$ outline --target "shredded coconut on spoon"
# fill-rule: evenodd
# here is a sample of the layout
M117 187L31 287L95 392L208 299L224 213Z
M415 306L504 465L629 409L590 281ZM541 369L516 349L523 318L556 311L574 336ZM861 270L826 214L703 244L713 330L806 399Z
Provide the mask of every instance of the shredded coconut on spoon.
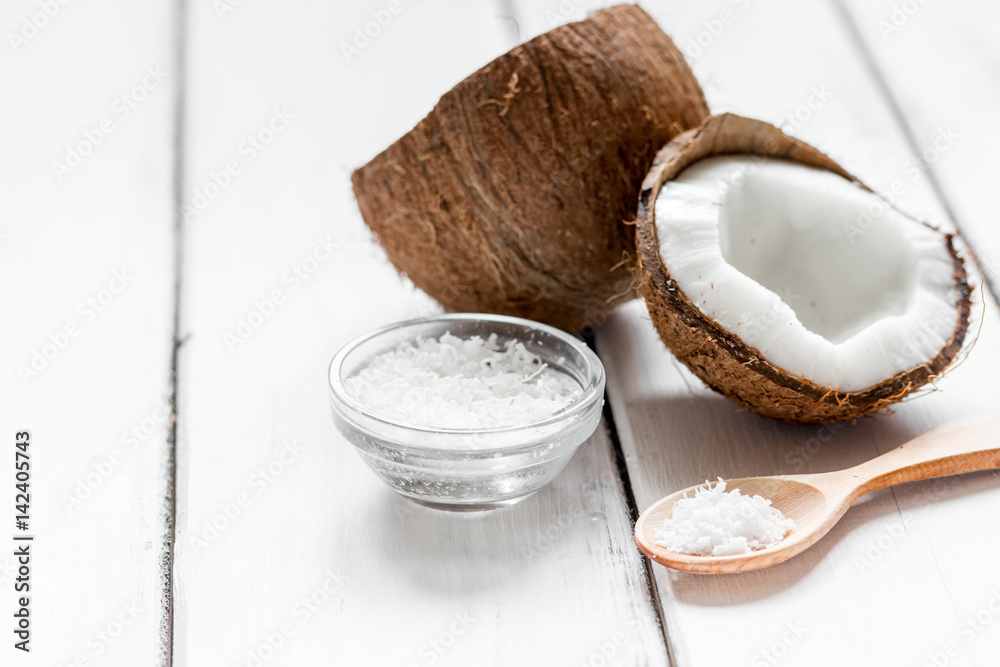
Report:
M779 543L789 531L795 528L795 523L771 505L771 501L758 495L750 496L741 494L738 488L726 493L726 482L718 477L718 483L711 487L706 480L706 486L697 489L694 496L681 498L673 506L672 517L666 520L663 528L655 531L655 543L675 553L705 556L722 556L746 553Z

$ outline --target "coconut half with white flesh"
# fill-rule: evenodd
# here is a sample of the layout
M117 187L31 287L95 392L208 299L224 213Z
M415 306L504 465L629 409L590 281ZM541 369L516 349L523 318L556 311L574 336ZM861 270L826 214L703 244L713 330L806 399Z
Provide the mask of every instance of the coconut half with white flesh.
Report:
M824 154L762 122L727 114L709 118L701 127L676 137L660 152L642 187L637 228L639 290L665 343L683 363L711 387L755 413L789 422L810 423L857 418L895 403L942 374L958 357L969 330L971 291L954 236L910 218L888 205Z

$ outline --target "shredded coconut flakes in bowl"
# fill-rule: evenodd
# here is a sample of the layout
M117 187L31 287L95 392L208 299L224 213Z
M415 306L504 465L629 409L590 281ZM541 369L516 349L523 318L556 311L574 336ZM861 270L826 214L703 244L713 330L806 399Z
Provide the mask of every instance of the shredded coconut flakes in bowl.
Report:
M362 404L385 417L410 425L436 428L475 429L522 425L538 421L572 404L582 393L582 388L572 377L549 366L517 340L510 340L501 346L495 333L484 339L478 336L465 339L446 333L438 339L421 338L378 356L356 375L344 381L346 390Z

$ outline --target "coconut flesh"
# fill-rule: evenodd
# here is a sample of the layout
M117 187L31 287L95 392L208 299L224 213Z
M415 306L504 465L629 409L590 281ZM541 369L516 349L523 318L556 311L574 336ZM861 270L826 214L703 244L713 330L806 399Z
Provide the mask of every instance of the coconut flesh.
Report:
M866 389L935 358L953 335L959 296L955 289L953 261L940 233L911 220L872 193L832 172L792 162L741 156L724 156L700 160L662 188L656 202L656 221L661 256L677 284L699 310L777 366L814 383L849 393Z
M899 213L824 154L763 122L723 113L670 141L659 153L640 191L637 236L639 288L660 336L681 362L711 387L751 411L788 422L814 423L858 418L894 404L941 376L960 355L969 330L971 291L955 237Z

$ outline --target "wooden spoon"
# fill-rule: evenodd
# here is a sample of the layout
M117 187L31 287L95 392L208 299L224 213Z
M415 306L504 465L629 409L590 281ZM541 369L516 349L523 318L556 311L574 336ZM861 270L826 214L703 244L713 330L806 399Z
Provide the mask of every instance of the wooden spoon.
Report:
M845 470L814 474L746 478L726 480L729 491L738 488L744 495L759 495L772 501L772 505L797 524L778 544L744 554L721 556L700 556L674 553L655 543L655 533L671 515L674 503L684 496L692 494L699 486L687 488L664 498L647 509L636 522L635 533L639 548L654 561L671 568L697 573L716 574L756 570L779 563L803 551L824 536L857 499L873 491L896 484L964 473L1000 468L1000 415L980 414L951 420L870 461Z

